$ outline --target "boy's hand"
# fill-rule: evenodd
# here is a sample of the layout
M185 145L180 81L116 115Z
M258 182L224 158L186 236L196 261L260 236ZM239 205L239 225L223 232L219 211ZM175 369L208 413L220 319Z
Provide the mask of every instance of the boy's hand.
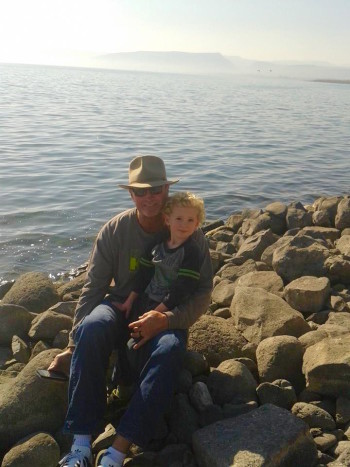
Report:
M48 368L49 371L59 371L69 376L70 370L71 359L73 354L74 348L67 348L61 353L56 355L56 356Z
M141 339L132 347L136 350L146 343L149 340L156 335L165 330L168 329L168 319L166 315L162 313L155 310L150 310L139 317L139 319L129 324L129 329L131 329L131 336L135 339Z
M113 303L118 309L124 313L125 313L125 317L128 318L133 304L126 301L123 303L113 302Z

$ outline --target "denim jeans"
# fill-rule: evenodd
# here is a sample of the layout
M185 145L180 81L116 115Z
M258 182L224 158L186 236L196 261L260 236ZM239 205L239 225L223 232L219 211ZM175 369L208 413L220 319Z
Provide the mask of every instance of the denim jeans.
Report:
M106 406L106 372L111 352L116 348L121 355L125 355L127 342L129 337L128 323L122 313L112 307L108 302L104 302L93 310L80 324L75 333L75 350L72 358L69 388L69 404L64 428L65 432L77 434L97 434L104 430L103 417ZM138 375L137 388L117 428L117 432L131 442L144 447L153 436L156 430L158 422L170 403L182 365L182 361L186 346L187 330L167 330L155 336L139 349L128 351L137 353L138 368L135 370ZM126 366L120 373L124 373L129 370ZM125 360L122 356L120 362L121 366Z

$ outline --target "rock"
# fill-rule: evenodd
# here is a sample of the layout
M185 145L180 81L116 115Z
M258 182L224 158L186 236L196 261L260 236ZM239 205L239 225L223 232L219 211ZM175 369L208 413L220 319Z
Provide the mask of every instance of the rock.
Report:
M229 216L226 222L226 226L230 228L235 234L242 225L243 220L243 216L240 214L233 214Z
M350 198L348 197L344 197L339 203L337 209L337 213L335 217L335 227L338 229L342 230L350 227Z
M287 206L284 204L280 202L274 202L272 203L271 203L265 207L265 211L281 219L285 219L285 218L287 211Z
M184 360L184 368L191 372L191 376L196 376L207 373L209 370L209 366L208 362L204 356L200 353L195 351L187 350Z
M330 295L328 304L331 309L336 311L337 312L344 312L349 313L350 310L348 305L346 301L341 297L337 295Z
M315 226L324 227L331 227L332 224L330 219L327 213L323 211L316 211L312 213L312 221Z
M235 360L231 359L223 362L215 369L211 372L208 378L207 383L208 388L213 399L214 403L221 405L228 403L238 403L252 401L256 401L256 392L255 392L257 384L254 378L246 366Z
M212 294L212 300L220 306L222 307L226 307L230 306L234 293L234 283L227 279L223 279L214 288Z
M169 420L169 427L171 431L176 437L179 442L189 444L191 443L192 435L199 427L197 414L190 404L187 395L183 394L178 394L174 397L170 415Z
M302 276L325 276L326 270L325 262L330 254L327 248L322 245L317 241L307 236L301 237L292 237L287 244L276 249L273 254L272 265L276 273L285 281L290 282Z
M183 466L183 459L185 458L186 454L190 453L189 448L186 444L172 444L168 445L159 452L157 454L155 458L156 464L155 465L165 467L171 467L174 462L179 462L179 465Z
M258 267L255 261L250 259L245 262L241 265L229 264L224 265L218 273L222 279L227 279L231 281L231 282L235 282L238 278L248 273L248 272L257 271Z
M269 246L265 249L261 256L261 260L265 262L267 265L272 267L273 254L276 249L283 246L287 245L292 237L290 236L284 236L280 238L279 238L276 242Z
M336 420L337 424L345 424L349 422L350 420L350 399L346 398L342 396L339 396L336 401Z
M59 302L50 308L50 310L55 312L61 314L74 318L75 309L77 305L78 301L67 301L63 302Z
M309 347L319 342L323 339L329 337L326 331L321 329L317 329L319 330L314 330L307 333L306 333L298 338L300 342L304 349L305 350Z
M259 381L259 377L258 370L256 363L252 359L244 357L240 357L233 359L239 362L244 364L249 370L257 382Z
M206 406L199 414L199 423L200 427L203 427L211 424L214 423L223 418L223 410L219 405L213 404L212 405Z
M31 324L33 318L29 312L23 306L5 304L5 305L0 304L0 345L11 345L13 335L16 335L22 338L26 336Z
M60 456L60 449L53 437L46 433L36 433L38 434L31 435L19 441L5 456L3 460L2 467L27 467L31 466L40 467L56 467Z
M27 345L22 339L15 335L14 335L12 339L11 348L12 348L12 352L14 357L18 362L26 364L29 361L31 352Z
M258 344L266 338L278 335L290 335L298 337L310 330L308 325L299 312L291 308L283 299L260 288L237 287L230 309L236 327L248 341Z
M261 405L266 404L273 404L279 407L284 408L288 410L297 402L297 397L294 389L288 380L280 379L272 382L273 383L265 382L261 384L257 387L257 393L259 401Z
M346 335L340 337L326 338L314 345L306 349L303 360L303 372L306 378L307 386L310 390L326 395L337 397L341 395L350 398L350 336Z
M325 241L329 241L333 244L340 236L340 232L338 229L327 227L305 227L301 230L306 235L315 239L321 239Z
M284 297L291 307L302 312L317 312L321 310L327 300L330 293L330 280L326 277L322 277L318 278L313 276L304 276L290 282L285 288Z
M257 271L248 273L240 277L235 284L238 287L242 286L247 287L255 287L262 288L271 293L278 295L283 291L283 282L281 278L273 271Z
M216 310L213 312L213 316L219 317L225 319L227 319L231 317L230 309L227 307L223 308L220 308Z
M199 430L193 435L193 447L198 465L202 467L239 467L248 466L261 467L265 466L274 467L288 466L309 467L315 464L317 459L317 450L306 424L294 417L286 410L267 404L247 414L231 419L222 420Z
M335 435L331 433L322 433L321 435L314 437L314 441L318 449L323 452L327 451L333 446L337 443L337 439Z
M4 299L3 298L6 294L12 287L14 285L14 281L7 281L0 284L0 300Z
M207 386L204 382L196 382L192 387L189 393L189 397L192 404L195 409L199 412L204 411L208 406L213 405L213 401Z
M44 380L37 376L36 369L47 368L53 359L61 351L53 349L42 353L28 363L24 369L19 373L17 377L6 383L0 386L0 450L5 451L20 439L37 431L45 431L53 433L61 427L63 423L67 407L67 384L48 380Z
M341 466L349 466L350 464L350 448L348 448L341 453L338 458L337 461Z
M225 360L236 357L245 356L243 349L247 342L237 330L233 324L227 320L215 317L203 316L189 329L188 349L198 352L204 355L206 359L211 366L216 366Z
M350 256L350 235L342 235L340 239L336 242L336 246L337 248L343 255Z
M179 378L176 390L176 392L185 394L189 392L192 386L193 380L191 373L187 369L183 368L180 372Z
M53 348L57 348L64 349L68 346L69 340L69 331L63 329L57 333L53 341L53 345L52 343Z
M325 263L324 263L326 271L326 275L328 276L332 283L337 283L350 284L350 260L346 259L339 255L335 255L326 259Z
M38 341L35 345L32 351L31 358L32 359L34 358L42 352L43 352L50 349L51 348L48 344L43 341Z
M223 417L225 418L229 418L236 417L243 414L247 413L258 408L258 405L256 401L248 401L250 402L245 402L236 404L228 403L223 405Z
M60 297L63 297L64 301L70 301L78 299L80 295L82 289L87 278L87 273L84 273L79 276L73 279L69 282L64 284L57 289L57 291Z
M11 289L5 296L2 301L3 304L10 304L22 306L32 312L39 313L44 311L53 305L58 302L59 298L55 288L52 282L45 274L37 272L30 272L20 276Z
M241 265L242 264L249 259L260 260L262 254L266 248L275 242L277 238L270 229L261 231L250 237L248 237L238 251L235 257L235 261L239 261Z
M259 374L261 382L272 382L278 379L284 379L290 382L298 394L305 386L305 380L302 373L303 353L303 347L296 337L282 335L281 336L271 337L264 340L258 345L256 355Z
M337 208L339 203L342 198L340 197L330 197L328 198L323 197L316 199L313 205L316 211L317 210L322 211L326 213L326 214L330 220L332 225L334 225L335 221L335 217L337 212Z
M221 230L218 230L212 235L211 236L214 240L228 243L231 242L234 234L233 234L232 230L222 230L222 228L219 229Z
M287 229L302 228L312 225L312 213L308 212L299 204L298 208L293 206L289 206L287 211L286 216Z
M54 339L58 332L64 329L70 330L72 326L72 318L55 312L50 310L49 310L42 313L36 317L33 321L30 329L28 335L34 340L48 339L49 340Z
M336 426L334 420L329 413L322 409L312 404L301 402L297 402L291 409L292 414L303 420L311 428L315 427L324 430L335 430Z

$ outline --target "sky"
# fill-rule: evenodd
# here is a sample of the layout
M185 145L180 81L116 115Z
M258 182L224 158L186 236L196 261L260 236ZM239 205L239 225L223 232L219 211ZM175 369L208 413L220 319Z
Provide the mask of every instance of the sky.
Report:
M218 52L225 55L257 60L274 60L327 62L338 65L350 66L350 0L52 0L0 0L0 62L5 62L80 65L88 62L89 57L118 52L151 51Z

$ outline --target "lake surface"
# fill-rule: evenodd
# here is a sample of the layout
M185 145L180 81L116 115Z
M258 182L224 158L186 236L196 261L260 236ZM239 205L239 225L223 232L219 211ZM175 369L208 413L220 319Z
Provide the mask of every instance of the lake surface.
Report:
M117 213L131 206L127 191L120 189L117 185L126 181L129 161L139 153L160 155L165 161L169 178L181 178L175 189L193 191L205 199L208 220L227 218L230 213L249 207L263 207L270 202L280 200L288 203L297 200L308 204L318 196L349 193L350 144L350 86L331 83L321 83L271 78L235 76L200 76L0 64L0 281L15 278L21 273L34 270L44 271L56 277L58 273L78 266L87 260L94 239L102 224Z

